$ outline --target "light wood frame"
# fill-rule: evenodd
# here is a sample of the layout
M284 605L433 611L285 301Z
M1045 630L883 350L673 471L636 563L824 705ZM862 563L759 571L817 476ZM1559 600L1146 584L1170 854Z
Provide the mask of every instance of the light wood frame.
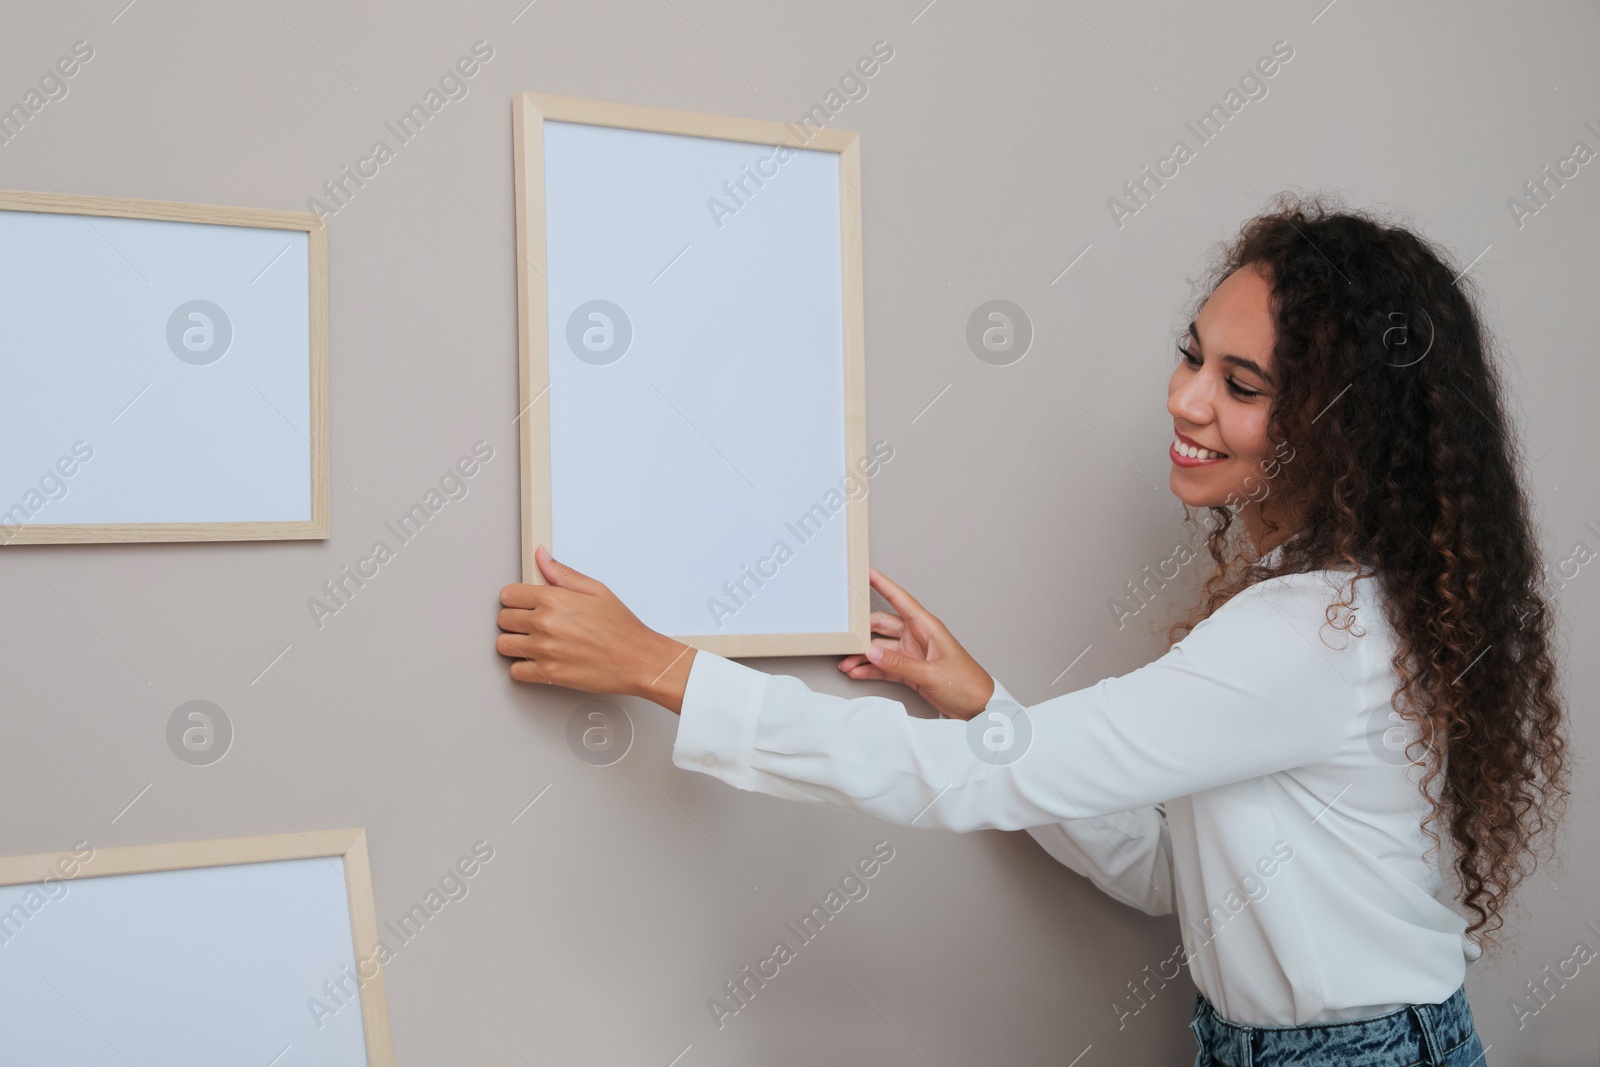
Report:
M40 883L47 877L63 880L213 867L297 859L342 857L347 887L355 960L370 959L378 950L379 937L364 828L353 828L310 832L97 849L86 862L71 851L23 856L0 857L0 886ZM394 1062L381 964L372 978L359 986L368 1067L393 1067ZM80 869L70 879L64 878L58 865L66 862L76 863Z
M842 271L844 433L847 469L860 472L866 465L864 318L859 141L856 131L806 128L807 140L789 123L664 109L531 92L513 96L513 124L519 330L519 398L523 582L546 585L534 556L535 544L552 545L546 214L543 122L554 121L834 152L839 156ZM867 496L846 499L849 629L831 633L717 634L668 635L694 647L729 657L863 653L870 643Z
M0 190L0 210L143 219L302 231L308 234L311 511L310 520L246 522L29 524L7 527L0 545L77 543L326 539L331 533L327 343L328 316L326 227L321 217L311 213L138 199Z

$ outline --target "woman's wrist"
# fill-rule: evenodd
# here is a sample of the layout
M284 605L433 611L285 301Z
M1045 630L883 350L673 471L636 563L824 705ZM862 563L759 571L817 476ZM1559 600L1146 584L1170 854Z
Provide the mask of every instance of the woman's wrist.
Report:
M998 687L992 676L985 671L984 676L987 681L979 685L975 692L987 694L981 701L970 706L970 711L966 706L943 713L948 717L966 720L970 720L983 712L993 700L994 694L998 692Z
M656 635L659 639L652 647L651 653L645 656L640 666L639 680L631 694L650 700L667 708L676 714L680 714L689 676L697 649L662 635Z

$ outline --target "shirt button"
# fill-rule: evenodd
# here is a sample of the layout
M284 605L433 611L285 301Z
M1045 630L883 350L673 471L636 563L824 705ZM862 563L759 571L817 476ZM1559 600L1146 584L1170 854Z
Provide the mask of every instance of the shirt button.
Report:
M712 753L708 752L701 756L701 762L704 766L713 767L717 765L717 759Z

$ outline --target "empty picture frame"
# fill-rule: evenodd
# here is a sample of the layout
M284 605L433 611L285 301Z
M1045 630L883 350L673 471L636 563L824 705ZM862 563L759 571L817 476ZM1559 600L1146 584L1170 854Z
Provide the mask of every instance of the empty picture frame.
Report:
M525 92L513 99L519 307L523 581L543 585L534 546L607 584L649 627L716 654L742 657L863 652L870 643L866 479L873 473L865 442L865 380L858 136L854 133Z
M79 1067L125 1067L129 1063L185 1067L278 1063L300 1067L392 1067L393 1060L364 830L341 830L100 849L81 841L72 851L0 859L0 1025L7 1063L69 1063Z
M0 323L0 544L325 538L329 536L326 235L321 219L307 213L0 190L0 291L7 295Z

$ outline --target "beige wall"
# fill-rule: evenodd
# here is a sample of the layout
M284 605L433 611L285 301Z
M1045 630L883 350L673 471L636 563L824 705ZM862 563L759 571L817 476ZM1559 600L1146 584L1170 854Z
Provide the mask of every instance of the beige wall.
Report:
M495 856L386 970L399 1064L632 1063L688 1064L1062 1064L1187 1064L1192 986L1180 976L1120 1028L1115 1003L1177 944L1176 920L1133 913L1050 860L1024 833L945 834L740 792L670 765L675 718L653 705L623 700L637 735L624 760L593 768L568 750L566 724L584 695L511 683L493 646L498 588L519 576L510 95L528 89L770 119L796 119L880 40L894 53L834 124L862 132L870 440L889 440L895 456L871 485L872 561L926 603L1025 702L1140 666L1159 652L1154 610L1119 630L1107 603L1178 542L1181 510L1166 488L1170 338L1207 250L1280 187L1342 188L1357 205L1402 205L1464 264L1471 260L1503 336L1552 562L1600 542L1594 349L1598 175L1592 163L1520 228L1506 201L1580 139L1600 149L1594 7L1339 3L1184 5L893 3L570 2L318 4L98 0L8 7L0 40L0 102L9 105L80 39L94 56L0 153L0 187L302 209L480 39L494 58L330 220L333 539L314 543L27 547L1 550L0 851L11 853L360 825L368 827L379 919L398 917L480 840ZM1596 937L1596 854L1571 849L1566 865L1528 883L1511 956L1471 971L1467 984L1493 1064L1593 1063L1600 976L1590 964L1519 1030L1507 1001ZM719 1032L705 1003L880 840L895 850L870 887ZM319 631L306 603L481 439L495 456L431 525ZM1158 159L1279 40L1294 58L1135 215L1115 223L1106 201ZM1588 565L1557 596L1568 627L1577 750L1592 763L1599 565ZM1037 330L1031 352L1008 368L980 363L964 341L967 316L996 297L1020 304ZM221 705L236 730L227 758L202 768L175 759L164 733L173 708L195 698ZM826 658L756 661L832 693L908 693L847 681ZM1596 839L1595 781L1580 772L1568 839Z

